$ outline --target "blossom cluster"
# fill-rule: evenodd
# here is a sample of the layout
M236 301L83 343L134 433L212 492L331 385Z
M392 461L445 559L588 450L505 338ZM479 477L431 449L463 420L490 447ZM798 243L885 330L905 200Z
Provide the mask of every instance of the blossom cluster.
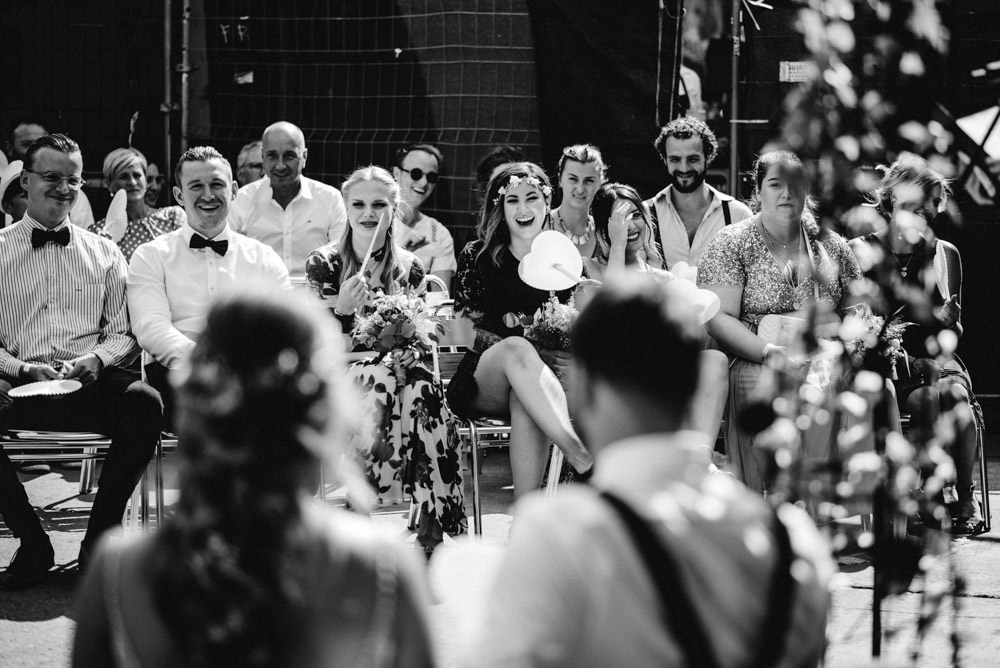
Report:
M578 311L572 298L565 304L561 303L554 294L535 312L529 322L525 324L524 337L540 348L544 349L565 351L569 349L571 343L569 331L577 316Z
M387 294L381 293L376 296L370 307L357 317L352 334L355 342L367 349L383 352L408 349L424 353L430 352L438 339L438 334L444 330L422 298L414 294L408 293Z

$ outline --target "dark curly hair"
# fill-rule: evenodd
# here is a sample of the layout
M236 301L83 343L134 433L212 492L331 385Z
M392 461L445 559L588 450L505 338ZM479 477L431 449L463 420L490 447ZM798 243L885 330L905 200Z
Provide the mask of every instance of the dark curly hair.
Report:
M154 562L154 602L172 639L194 665L281 666L309 613L305 603L310 586L302 567L303 555L312 537L303 524L302 506L316 488L322 450L342 415L336 400L344 395L338 388L342 374L340 354L330 343L338 339L327 315L296 295L256 293L226 297L210 309L206 327L177 386L182 491L175 515L157 535Z
M681 117L672 121L662 128L653 145L663 161L666 163L666 153L665 144L667 139L671 137L682 140L697 137L702 141L706 165L711 165L718 153L718 141L713 131L701 120L691 117Z

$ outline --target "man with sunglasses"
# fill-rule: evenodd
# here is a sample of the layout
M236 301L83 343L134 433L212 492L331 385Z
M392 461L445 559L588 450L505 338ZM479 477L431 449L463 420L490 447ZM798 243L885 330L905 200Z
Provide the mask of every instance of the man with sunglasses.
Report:
M448 286L457 267L453 237L447 228L434 218L422 213L421 207L434 191L443 167L443 156L437 147L426 144L412 144L397 150L397 165L393 170L394 176L400 186L402 202L394 228L394 235L398 243L405 249L415 254L422 264L426 273L435 275Z
M82 186L82 157L77 143L62 134L51 134L36 139L26 151L20 182L29 200L23 219L0 232L0 317L0 430L12 427L47 430L98 432L112 437L80 553L81 568L103 532L120 523L127 501L155 448L163 419L160 395L126 368L140 352L130 331L125 291L127 269L123 255L113 242L69 223L70 212ZM0 514L21 545L9 567L0 577L0 590L24 590L44 578L54 562L54 552L7 454L0 449ZM59 379L79 381L77 389L57 397L41 395L12 398L8 393L13 387Z
M337 188L303 176L308 152L302 130L285 120L266 127L261 140L263 168L266 177L242 186L230 211L229 224L237 231L271 246L284 261L293 279L304 279L306 257L316 248L341 238L347 218L343 198Z

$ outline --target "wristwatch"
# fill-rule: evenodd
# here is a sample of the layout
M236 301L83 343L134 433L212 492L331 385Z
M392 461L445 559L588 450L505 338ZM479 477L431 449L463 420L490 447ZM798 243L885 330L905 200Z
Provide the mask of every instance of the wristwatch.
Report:
M31 367L30 363L23 363L19 371L19 379L23 379L27 378Z

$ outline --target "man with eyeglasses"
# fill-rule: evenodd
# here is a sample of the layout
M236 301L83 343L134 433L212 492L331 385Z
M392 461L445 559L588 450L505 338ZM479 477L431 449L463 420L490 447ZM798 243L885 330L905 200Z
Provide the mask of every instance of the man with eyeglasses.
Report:
M426 144L412 144L397 150L397 165L393 170L394 176L400 186L402 202L393 231L397 242L404 248L415 254L423 265L425 273L437 276L448 286L457 267L452 235L444 225L434 218L422 213L421 207L435 190L443 167L443 156L437 147Z
M35 119L29 118L16 119L7 125L6 150L11 160L24 160L25 153L28 147L38 138L49 134L42 123ZM91 205L85 193L81 190L70 212L70 219L72 223L88 230L95 222ZM14 221L8 219L8 223Z
M20 181L28 200L25 216L0 232L0 357L0 430L12 427L47 430L98 432L113 438L101 474L86 534L80 549L81 570L100 536L108 529L119 524L129 498L155 448L163 419L160 395L126 368L140 352L130 331L125 291L127 270L124 257L113 242L69 223L69 214L83 184L82 158L78 145L63 134L51 134L36 139L26 151ZM45 577L54 562L53 549L5 451L0 450L0 514L21 545L0 581L0 589L17 590L29 588ZM57 389L72 391L57 397L45 396L56 388L35 385L43 394L11 398L11 388L53 380L74 381Z
M304 279L306 258L314 249L340 238L347 220L343 198L337 189L302 175L308 154L302 129L286 121L280 121L265 128L261 141L264 172L267 177L241 187L231 210L229 222L235 230L270 246L281 256L293 280Z

